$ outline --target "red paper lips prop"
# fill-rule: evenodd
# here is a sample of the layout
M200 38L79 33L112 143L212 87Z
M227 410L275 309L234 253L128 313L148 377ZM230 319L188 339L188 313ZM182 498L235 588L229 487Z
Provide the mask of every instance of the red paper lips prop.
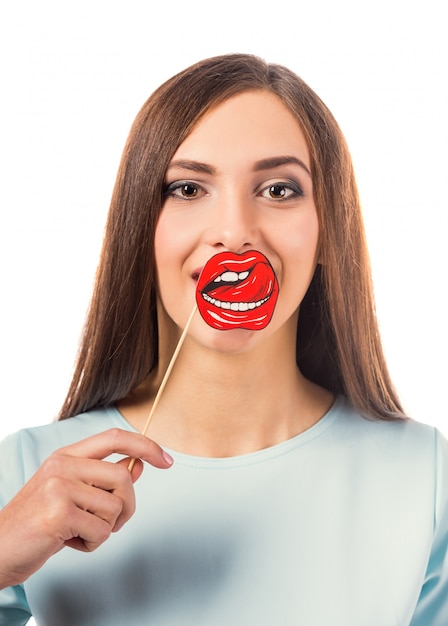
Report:
M202 271L197 285L196 298L199 311L205 322L215 329L224 330L237 329L260 330L266 327L270 321L274 311L279 291L278 282L272 266L264 255L257 251L252 250L241 254L223 252L216 255L208 261Z

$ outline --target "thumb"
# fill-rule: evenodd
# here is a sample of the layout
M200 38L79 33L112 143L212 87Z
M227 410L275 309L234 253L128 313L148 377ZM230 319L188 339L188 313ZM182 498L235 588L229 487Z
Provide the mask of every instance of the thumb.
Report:
M143 471L144 467L143 461L140 459L133 459L126 457L117 462L117 464L125 465L129 469L130 467L131 478L133 483L135 483L141 475Z

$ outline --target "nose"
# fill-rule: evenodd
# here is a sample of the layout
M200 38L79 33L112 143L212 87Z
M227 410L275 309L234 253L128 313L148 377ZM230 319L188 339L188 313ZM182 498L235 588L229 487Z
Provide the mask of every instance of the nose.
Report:
M256 213L249 198L233 194L217 201L211 211L210 220L206 229L206 243L215 248L221 248L235 252L256 247L260 238L258 221Z

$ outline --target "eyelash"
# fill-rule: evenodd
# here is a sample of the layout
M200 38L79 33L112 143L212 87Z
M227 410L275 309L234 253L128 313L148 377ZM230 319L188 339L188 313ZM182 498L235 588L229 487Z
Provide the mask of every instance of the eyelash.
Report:
M189 201L194 200L197 196L197 192L200 191L206 192L205 191L202 186L198 184L188 180L182 180L178 181L175 181L171 183L164 186L163 193L164 198L171 197L182 200ZM180 193L174 193L176 192L188 187L190 187L197 191L192 197L184 196Z
M191 201L197 198L199 191L206 193L203 187L197 183L187 180L179 180L165 185L163 191L163 198L171 197L185 201ZM257 193L257 195L262 196L263 192L269 192L275 188L286 190L291 192L289 196L276 198L271 196L267 198L275 202L285 202L302 197L304 193L301 187L295 181L277 181L279 182L272 183L261 189ZM190 187L193 193L190 197L182 195L182 189L185 189Z
M277 202L286 202L289 200L293 200L303 196L304 194L302 189L296 182L290 181L280 181L268 185L260 190L259 194L262 194L262 192L266 192L270 193L271 190L275 188L286 190L292 192L289 196L277 198L271 196L267 198Z

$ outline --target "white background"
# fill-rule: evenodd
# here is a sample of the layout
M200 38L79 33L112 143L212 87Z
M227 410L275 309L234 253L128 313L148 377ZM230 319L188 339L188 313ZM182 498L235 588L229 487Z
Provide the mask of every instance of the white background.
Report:
M1 436L18 428L52 421L58 410L67 388L99 252L106 215L119 159L130 125L143 102L163 80L201 58L227 52L251 52L288 66L302 76L329 105L346 134L355 162L363 204L375 280L378 315L392 375L408 412L419 420L432 423L448 434L448 420L445 400L447 339L445 306L446 272L448 101L446 21L442 0L362 3L356 0L258 2L215 2L78 1L74 3L29 1L3 3L0 18L1 97L0 101L1 217L0 230L1 308Z
M80 0L73 3L21 0L3 3L0 12L0 146L1 396L0 437L18 428L52 421L59 408L67 387L98 256L112 186L126 135L138 109L154 88L177 71L202 58L228 52L251 52L291 67L314 88L334 112L347 137L354 158L363 204L374 273L379 321L392 374L408 412L418 419L436 425L448 435L448 419L444 393L447 378L446 273L448 100L446 16L443 0L396 0L368 3L357 0L294 0L249 2L230 0L222 3L194 1Z

